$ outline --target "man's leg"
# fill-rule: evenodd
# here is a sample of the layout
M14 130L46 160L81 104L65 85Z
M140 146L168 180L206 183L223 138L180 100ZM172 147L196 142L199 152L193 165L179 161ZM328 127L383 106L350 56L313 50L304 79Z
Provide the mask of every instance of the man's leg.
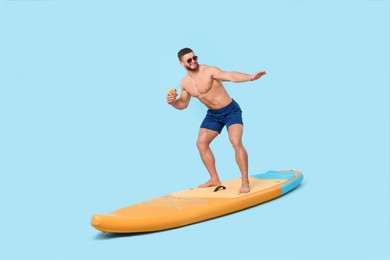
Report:
M246 150L242 143L243 128L243 124L233 124L228 128L229 138L232 145L235 151L235 155L236 161L241 172L242 178L242 185L239 191L241 193L246 193L250 191L248 173L248 155Z
M202 185L198 186L201 188L213 186L218 186L221 184L216 170L215 163L215 159L213 154L209 146L213 139L218 136L219 132L211 130L204 128L200 128L197 141L197 147L199 151L202 160L208 171L210 175L210 180Z

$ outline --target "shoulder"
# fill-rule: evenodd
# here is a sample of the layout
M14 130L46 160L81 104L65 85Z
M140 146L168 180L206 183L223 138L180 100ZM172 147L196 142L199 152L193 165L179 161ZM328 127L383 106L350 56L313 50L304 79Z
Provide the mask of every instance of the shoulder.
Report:
M205 70L206 71L211 71L220 70L218 67L214 66L205 65L201 65L201 69Z
M216 74L217 73L221 72L221 69L215 66L212 66L204 65L203 71L208 74L212 76Z
M180 81L179 85L180 83L180 88L183 90L185 90L188 84L188 75L187 75Z

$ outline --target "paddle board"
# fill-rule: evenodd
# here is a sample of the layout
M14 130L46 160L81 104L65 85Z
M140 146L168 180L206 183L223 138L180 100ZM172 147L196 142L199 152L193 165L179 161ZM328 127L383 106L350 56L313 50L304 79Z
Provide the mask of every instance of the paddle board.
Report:
M303 179L303 175L300 172L293 170L287 171L269 171L265 173L253 175L249 177L251 191L241 195L238 191L241 185L241 178L234 179L222 182L220 187L198 188L193 188L169 194L116 210L106 214L96 214L92 216L92 226L100 231L114 233L129 233L148 232L169 229L183 226L203 221L234 212L257 205L276 198L285 194L299 186Z

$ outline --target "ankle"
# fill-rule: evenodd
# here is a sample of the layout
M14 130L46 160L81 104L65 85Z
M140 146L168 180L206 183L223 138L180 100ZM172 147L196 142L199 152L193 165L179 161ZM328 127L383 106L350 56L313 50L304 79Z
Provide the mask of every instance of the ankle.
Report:
M249 179L247 178L242 178L242 183L250 184L249 183Z

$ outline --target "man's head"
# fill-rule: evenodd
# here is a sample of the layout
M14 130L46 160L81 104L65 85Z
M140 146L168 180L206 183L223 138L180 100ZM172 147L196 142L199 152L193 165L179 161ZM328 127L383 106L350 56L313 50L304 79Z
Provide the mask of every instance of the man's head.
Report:
M198 70L197 56L195 56L194 52L189 48L182 48L178 53L178 57L181 64L184 67L188 70L190 71L194 71Z

